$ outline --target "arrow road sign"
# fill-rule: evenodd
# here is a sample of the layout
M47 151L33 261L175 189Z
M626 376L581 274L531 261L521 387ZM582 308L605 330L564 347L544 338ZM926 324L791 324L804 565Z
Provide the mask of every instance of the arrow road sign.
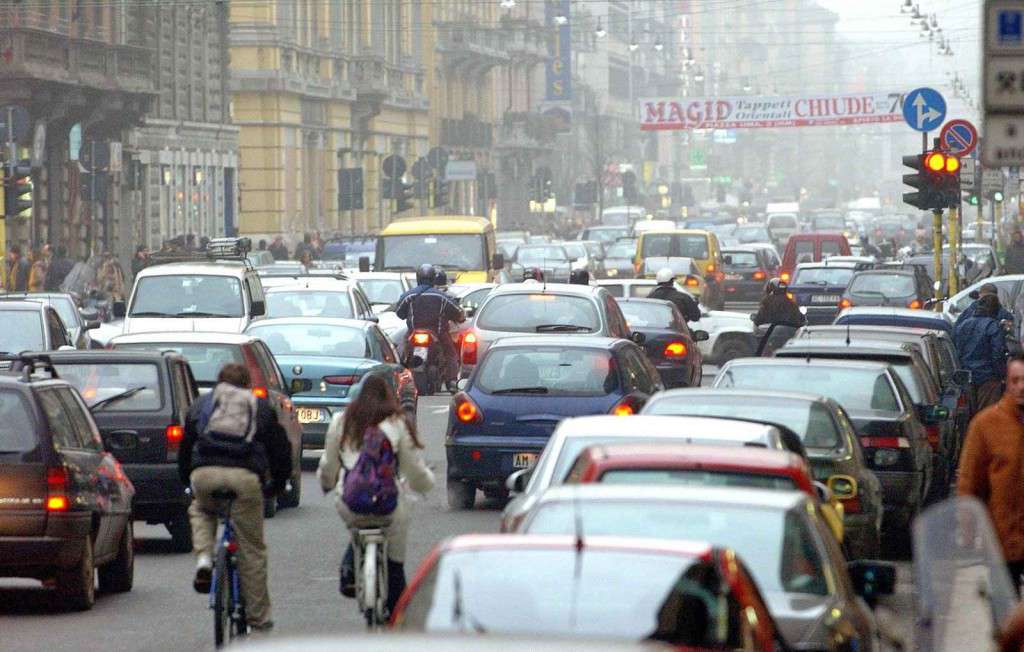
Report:
M945 150L954 156L963 157L971 153L977 145L978 139L977 130L971 122L961 119L954 119L945 124L940 132L940 143Z
M925 87L913 90L906 95L903 106L904 119L913 130L925 132L932 131L940 126L946 115L946 104L944 99L938 91Z

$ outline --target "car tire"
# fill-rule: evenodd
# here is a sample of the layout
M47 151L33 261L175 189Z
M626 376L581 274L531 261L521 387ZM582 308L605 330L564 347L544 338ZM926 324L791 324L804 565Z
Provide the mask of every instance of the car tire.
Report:
M755 352L751 344L738 337L731 336L724 339L718 347L713 357L718 365L722 365L731 360L736 358L753 356Z
M120 539L117 556L110 562L98 569L99 590L104 593L122 593L131 591L133 586L134 566L134 547L133 524L130 519L126 524Z
M301 472L290 479L291 489L278 498L278 508L296 508L300 505L301 499Z
M476 492L476 486L470 483L449 478L447 481L447 499L448 505L451 510L469 510L473 508L475 504Z
M84 541L82 556L74 567L60 570L57 579L57 592L63 605L77 611L85 611L91 609L95 602L95 570L93 552L93 543L91 537L87 536Z
M166 523L166 527L171 536L171 546L173 551L179 553L184 553L191 552L193 547L191 525L187 513L183 512L175 517L170 521Z
M271 497L267 498L264 498L264 519L270 519L274 518L277 512L278 502L276 497Z

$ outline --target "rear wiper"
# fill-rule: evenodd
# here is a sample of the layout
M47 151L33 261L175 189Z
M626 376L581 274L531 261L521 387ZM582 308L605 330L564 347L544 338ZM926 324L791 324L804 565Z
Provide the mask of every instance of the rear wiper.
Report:
M582 325L570 324L542 324L535 327L535 332L567 332L592 331L591 327Z
M492 395L511 394L515 394L519 393L526 394L545 394L549 393L549 389L541 386L508 388L497 390L491 392Z
M199 317L222 318L232 318L232 315L217 313L198 311L193 312L180 312L175 315L177 317Z
M99 411L111 404L131 397L148 388L145 386L138 387L132 388L97 402L89 407L90 411Z
M177 316L169 313L154 311L144 311L140 312L134 312L129 315L131 317L174 317Z

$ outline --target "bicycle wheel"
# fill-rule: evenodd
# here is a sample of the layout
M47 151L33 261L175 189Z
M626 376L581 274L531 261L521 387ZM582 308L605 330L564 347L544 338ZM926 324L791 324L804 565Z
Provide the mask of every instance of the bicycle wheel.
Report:
M378 589L377 592L377 598L375 603L376 625L379 627L385 626L390 616L387 607L389 596L388 568L387 557L387 551L386 540L377 547L377 574L376 581Z
M230 583L231 591L231 603L230 615L231 625L228 637L232 640L236 638L245 637L248 633L248 627L244 599L242 594L241 579L237 566L237 560L232 556L229 560L230 575L232 579Z
M223 547L219 547L213 571L213 581L211 586L215 636L215 647L220 648L225 643L225 635L228 631L230 626L230 581L228 570L227 552Z
M360 605L366 618L368 627L373 628L377 617L376 607L379 591L377 583L377 543L369 542L363 550L362 558L361 579L363 586L363 600Z

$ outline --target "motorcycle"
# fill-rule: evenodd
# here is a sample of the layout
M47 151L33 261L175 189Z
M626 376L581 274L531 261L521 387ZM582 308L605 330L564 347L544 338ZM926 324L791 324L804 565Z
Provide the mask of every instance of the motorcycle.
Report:
M412 371L415 385L420 396L431 395L437 392L443 384L443 353L437 338L437 334L427 329L415 329L408 335L406 348L407 352L406 366Z

